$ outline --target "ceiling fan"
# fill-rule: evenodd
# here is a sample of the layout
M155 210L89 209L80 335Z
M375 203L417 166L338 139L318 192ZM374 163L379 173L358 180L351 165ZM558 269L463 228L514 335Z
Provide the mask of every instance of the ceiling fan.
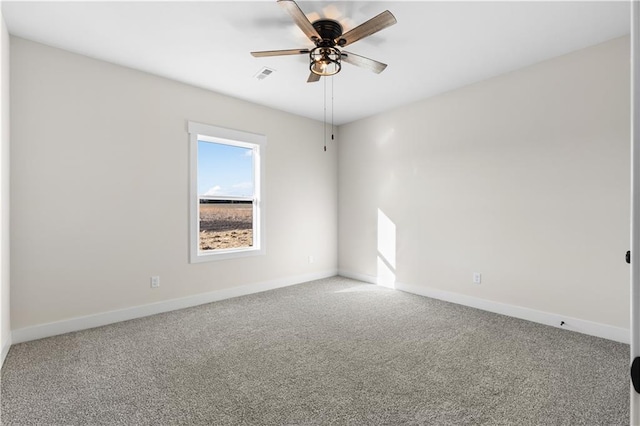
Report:
M343 34L343 29L340 23L331 19L322 19L310 22L294 0L278 0L277 2L289 13L295 23L317 47L309 49L305 48L297 49L250 52L255 57L282 56L291 55L308 54L310 58L309 68L311 72L306 82L317 82L323 76L330 76L338 73L341 69L341 61L364 68L377 73L382 72L387 66L386 64L342 50L342 48L392 25L397 22L393 14L387 10L381 13L373 18Z

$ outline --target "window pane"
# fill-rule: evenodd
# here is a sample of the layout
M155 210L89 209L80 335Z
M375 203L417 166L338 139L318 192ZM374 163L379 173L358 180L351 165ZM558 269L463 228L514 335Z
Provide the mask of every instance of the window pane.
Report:
M253 150L249 148L198 140L198 197L214 196L219 197L254 197L253 157ZM243 201L218 199L214 200L199 199L199 250L213 250L251 247L253 243L253 227L254 207L251 201Z
M241 201L228 202L216 200L200 200L199 207L200 228L199 229L199 250L210 250L249 247L253 246L253 203Z
M203 141L198 141L198 172L197 191L199 196L236 196L253 197L254 193L253 158L253 149Z

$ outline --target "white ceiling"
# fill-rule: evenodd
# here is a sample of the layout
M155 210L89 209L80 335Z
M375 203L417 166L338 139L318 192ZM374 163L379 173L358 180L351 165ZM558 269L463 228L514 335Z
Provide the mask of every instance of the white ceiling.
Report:
M299 1L299 5L312 21L321 17L339 20L346 31L387 9L396 16L398 24L348 47L348 51L390 64L380 75L347 64L334 79L334 117L336 125L345 123L627 34L630 30L630 1L515 2L337 1ZM254 59L249 51L287 49L312 46L275 0L258 1L157 2L2 2L3 15L11 34L92 57L144 71L271 107L320 120L324 118L323 99L324 82L305 83L309 73L306 55ZM260 82L253 77L264 65L277 70L268 78ZM329 78L326 87L330 100L331 82Z

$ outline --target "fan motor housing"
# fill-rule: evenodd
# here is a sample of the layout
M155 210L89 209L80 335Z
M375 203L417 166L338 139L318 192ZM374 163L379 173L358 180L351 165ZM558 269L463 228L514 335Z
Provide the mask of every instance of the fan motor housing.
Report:
M343 29L340 23L336 21L328 19L322 19L311 23L321 37L322 40L316 42L316 46L327 47L334 47L336 44L335 40L342 35Z

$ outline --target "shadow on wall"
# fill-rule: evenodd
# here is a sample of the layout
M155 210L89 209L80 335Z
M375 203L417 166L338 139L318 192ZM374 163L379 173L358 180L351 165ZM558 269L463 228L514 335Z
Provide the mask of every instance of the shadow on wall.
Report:
M377 284L386 287L395 288L396 278L396 226L382 210L378 208L377 241Z

